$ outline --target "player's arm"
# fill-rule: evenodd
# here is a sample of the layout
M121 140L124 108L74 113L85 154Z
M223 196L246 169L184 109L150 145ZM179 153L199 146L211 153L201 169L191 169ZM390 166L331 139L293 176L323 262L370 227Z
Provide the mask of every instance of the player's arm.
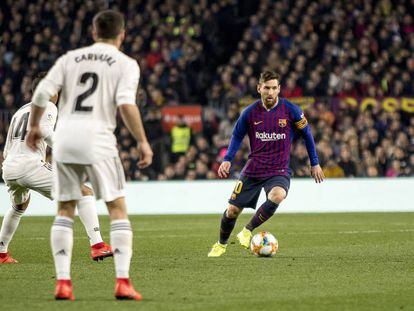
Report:
M223 161L218 170L218 174L220 178L227 178L230 172L231 164L247 132L248 126L248 111L244 110L234 126L230 143Z
M294 116L294 122L296 129L300 134L304 140L311 165L311 174L314 179L318 183L322 182L325 177L323 172L319 164L318 156L316 150L314 139L309 125L306 118L303 113L299 107L295 106L295 108L293 112Z
M49 103L49 107L48 107L46 112L42 117L40 123L40 128L42 135L43 138L49 147L52 148L53 146L53 137L57 116L57 109L55 105L51 103Z
M144 168L148 166L152 163L153 152L148 142L143 125L141 116L138 108L136 104L136 96L139 78L139 68L136 61L130 61L132 62L125 63L123 68L116 93L116 102L120 112L123 121L130 132L138 142L138 150L140 155L140 159L138 163L138 168Z
M147 139L143 125L141 116L138 107L135 105L129 104L119 105L119 110L123 121L130 132L137 141L139 150L141 154L140 162L139 160L138 165L139 168L144 168L150 165L152 162L153 153Z
M50 99L53 95L58 94L63 84L64 74L64 60L63 56L58 59L54 65L50 70L44 79L40 82L35 91L33 95L32 102L32 108L29 121L30 127L26 142L29 147L33 150L37 150L37 145L43 136L40 126L40 122L43 114L47 106Z

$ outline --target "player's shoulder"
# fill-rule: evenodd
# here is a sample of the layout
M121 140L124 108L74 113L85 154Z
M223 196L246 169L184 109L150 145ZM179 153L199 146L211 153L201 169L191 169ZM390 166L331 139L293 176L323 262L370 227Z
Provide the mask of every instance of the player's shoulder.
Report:
M139 66L137 61L133 58L127 55L121 51L118 51L120 56L120 60L121 58L123 62L130 70L139 70Z
M300 107L297 105L288 100L289 99L283 98L279 98L282 104L286 106L289 110L297 110L299 109L300 111Z
M31 102L27 103L22 106L16 111L14 113L12 117L13 118L17 118L27 112L30 112L31 110Z
M32 102L28 102L30 103L27 103L20 107L16 112L17 113L18 113L30 110L31 108L31 106Z
M248 115L249 114L255 109L257 109L260 104L260 100L257 100L247 106L242 110L242 114Z
M303 113L301 108L297 105L288 100L289 99L284 98L280 98L280 99L282 103L288 110L289 111L295 116L300 115Z

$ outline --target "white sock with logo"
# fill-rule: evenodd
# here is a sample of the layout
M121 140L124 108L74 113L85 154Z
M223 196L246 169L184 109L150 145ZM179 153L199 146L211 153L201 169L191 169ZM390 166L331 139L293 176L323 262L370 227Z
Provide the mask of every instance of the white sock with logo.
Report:
M78 212L80 219L84 226L86 231L89 238L90 244L91 246L99 243L103 242L103 240L100 231L99 221L97 213L96 202L94 196L83 196L78 202L77 206Z
M111 222L111 229L110 236L111 244L113 252L115 267L116 275L117 278L129 278L129 273L130 263L132 255L132 243L133 235L129 219L123 219L121 220L115 220Z
M13 207L11 207L6 213L4 216L1 228L0 235L0 253L6 253L8 250L8 246L19 224L21 218L24 212L22 211L17 210Z
M73 244L73 221L71 218L62 216L56 216L55 220L52 226L51 233L51 241L52 253L54 258L56 274L57 280L70 280L70 271L71 259Z

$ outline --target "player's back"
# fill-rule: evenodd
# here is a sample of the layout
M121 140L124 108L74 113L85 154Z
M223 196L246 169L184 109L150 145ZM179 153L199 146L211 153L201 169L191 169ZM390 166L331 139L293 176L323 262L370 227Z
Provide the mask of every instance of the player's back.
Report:
M114 45L103 43L96 43L90 46L70 51L59 59L45 79L52 83L60 84L61 91L59 106L59 118L56 129L56 138L53 155L58 162L69 163L90 164L117 155L116 139L113 133L116 126L116 111L118 105L135 103L135 97L139 76L139 69L136 61L122 53Z
M19 178L31 169L31 164L40 162L45 160L47 145L46 141L43 139L39 142L37 151L31 150L26 144L25 139L30 127L29 122L29 118L31 111L31 103L28 103L20 108L13 116L11 120L3 153L5 159L3 163L3 174L5 178L12 179ZM49 102L46 108L46 111L41 120L40 124L42 132L48 135L52 133L56 118L57 110L55 104Z

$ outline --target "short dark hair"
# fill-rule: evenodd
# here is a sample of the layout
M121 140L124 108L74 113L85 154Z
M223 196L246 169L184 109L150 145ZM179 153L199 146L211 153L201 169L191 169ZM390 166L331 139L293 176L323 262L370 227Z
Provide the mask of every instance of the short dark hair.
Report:
M48 72L44 71L36 74L32 80L31 90L33 94L35 90L40 81L48 74L46 73Z
M260 75L259 83L268 82L266 81L273 80L278 80L279 84L280 82L280 75L276 72L271 70L267 70L263 72Z
M118 35L125 27L125 22L123 14L119 12L112 10L105 10L96 14L93 19L93 26L96 31L98 38L105 39L115 39Z

